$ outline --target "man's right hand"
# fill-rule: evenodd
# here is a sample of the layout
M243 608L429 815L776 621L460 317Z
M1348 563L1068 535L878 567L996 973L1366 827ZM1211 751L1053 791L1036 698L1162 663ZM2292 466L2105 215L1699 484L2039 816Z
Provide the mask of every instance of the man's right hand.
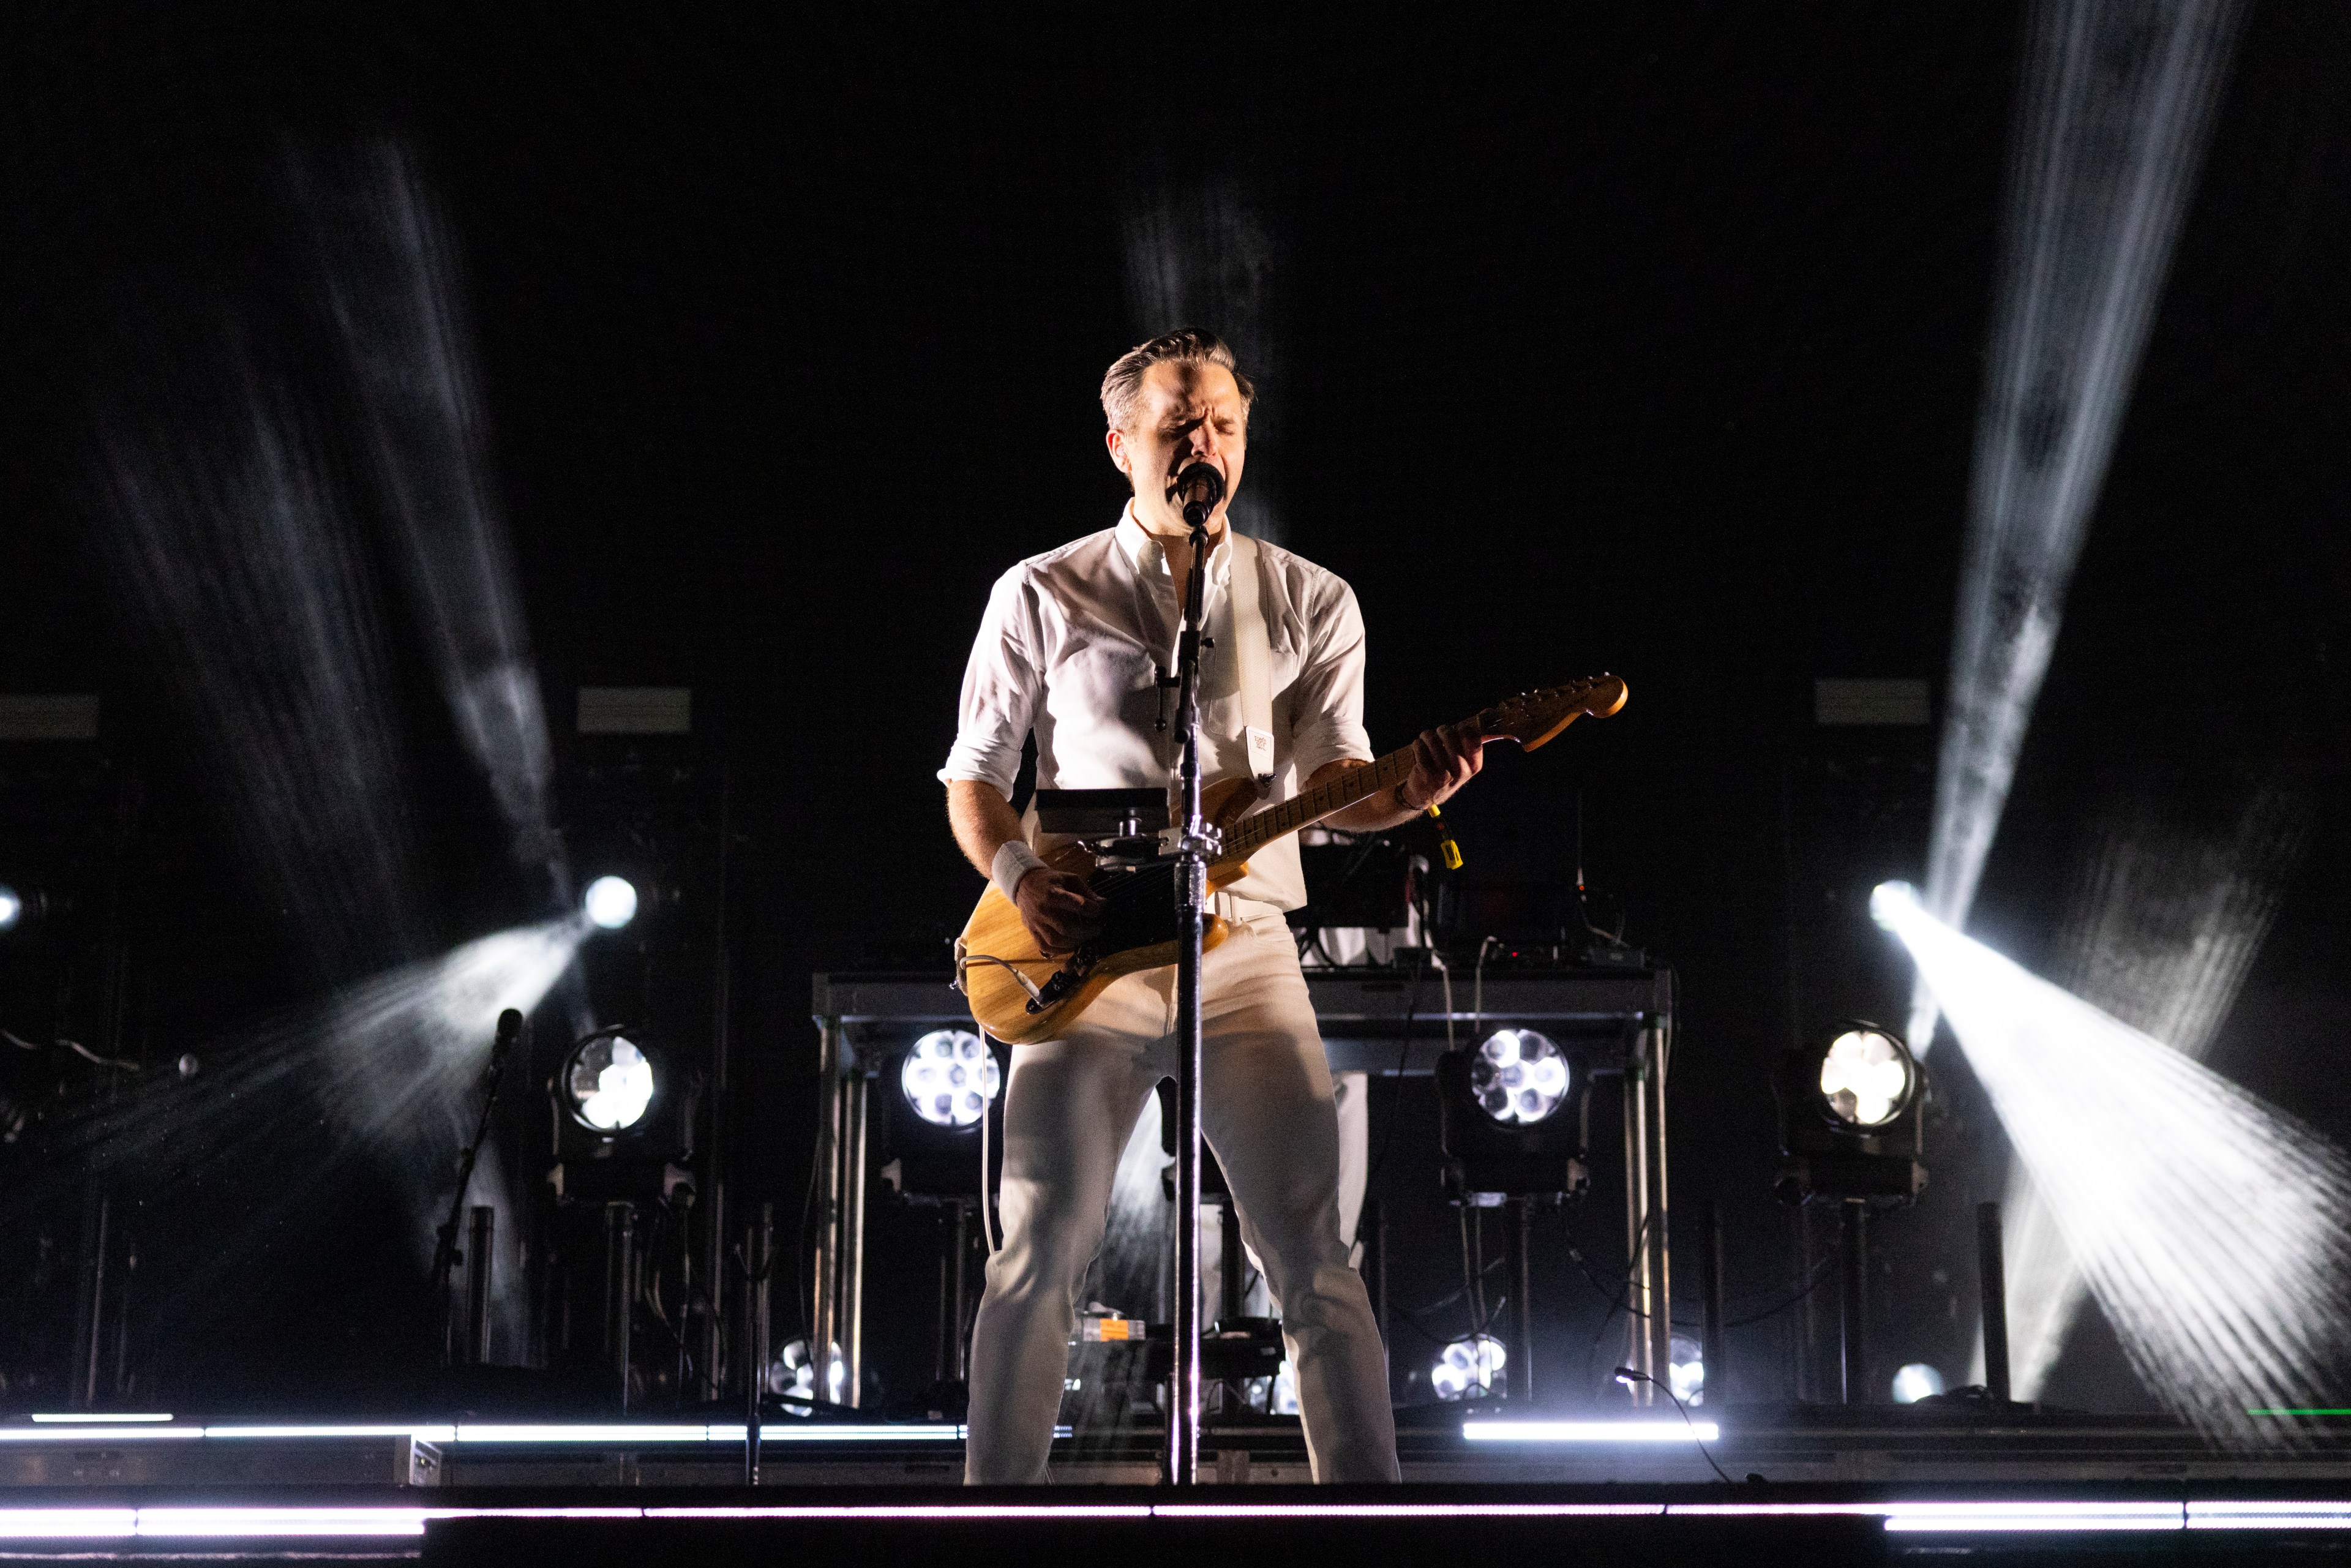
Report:
M1083 876L1040 866L1023 874L1015 891L1015 903L1023 923L1044 954L1056 955L1071 951L1099 930L1104 902L1090 890Z

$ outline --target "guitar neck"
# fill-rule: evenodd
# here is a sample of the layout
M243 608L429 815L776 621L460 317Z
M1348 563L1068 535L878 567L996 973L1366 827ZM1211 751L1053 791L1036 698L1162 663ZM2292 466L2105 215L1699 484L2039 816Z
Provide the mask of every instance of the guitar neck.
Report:
M1402 782L1413 770L1416 754L1409 747L1384 756L1367 767L1352 768L1280 804L1245 818L1225 834L1223 861L1241 861L1265 845Z

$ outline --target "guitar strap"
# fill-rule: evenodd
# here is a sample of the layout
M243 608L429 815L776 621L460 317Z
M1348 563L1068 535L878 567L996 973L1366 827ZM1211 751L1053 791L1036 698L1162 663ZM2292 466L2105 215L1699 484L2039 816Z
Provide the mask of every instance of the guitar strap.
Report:
M1270 639L1261 607L1261 575L1258 542L1232 528L1228 536L1233 554L1229 570L1228 601L1247 763L1260 799L1269 794L1274 783L1275 750L1271 717L1271 657Z

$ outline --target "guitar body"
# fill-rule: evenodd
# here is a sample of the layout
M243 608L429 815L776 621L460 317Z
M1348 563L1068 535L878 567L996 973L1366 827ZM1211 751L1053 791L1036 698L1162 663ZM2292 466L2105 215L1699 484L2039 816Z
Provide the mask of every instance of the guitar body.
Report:
M1087 851L1073 842L1046 858L1052 868L1082 875L1107 906L1102 928L1073 954L1049 956L1040 951L1012 903L991 884L983 894L956 944L956 987L966 993L975 1020L989 1036L1010 1044L1036 1043L1063 1035L1104 988L1123 976L1175 964L1177 946L1173 861L1162 860L1136 867L1099 869ZM1226 858L1209 865L1207 879L1212 893L1241 880L1252 851L1405 780L1415 767L1415 751L1407 747L1259 811L1255 784L1248 779L1228 779L1203 790L1203 813L1222 833ZM1614 715L1627 701L1625 683L1611 674L1510 697L1473 716L1486 742L1509 740L1529 752L1550 741L1577 717ZM1224 920L1210 916L1205 946L1217 946L1229 933Z
M1010 1044L1032 1043L1058 1037L1114 979L1176 963L1175 887L1172 871L1165 864L1132 871L1099 871L1085 850L1071 843L1045 857L1052 869L1081 874L1111 907L1103 930L1072 955L1049 956L1041 952L1013 904L990 883L958 938L957 950L964 988L975 1019L988 1035ZM1257 799L1249 779L1227 780L1203 792L1204 814L1221 827L1241 815ZM1210 865L1207 880L1213 894L1246 875L1246 862L1231 861ZM1204 947L1215 947L1230 934L1225 920L1210 915ZM1047 995L1039 1003L1004 965L1009 965Z

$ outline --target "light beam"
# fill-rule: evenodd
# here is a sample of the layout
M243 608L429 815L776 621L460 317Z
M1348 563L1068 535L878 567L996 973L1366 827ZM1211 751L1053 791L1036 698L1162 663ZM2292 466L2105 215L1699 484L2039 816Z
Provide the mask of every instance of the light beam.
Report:
M2159 7L2109 0L2043 0L2032 12L2020 94L1988 369L1979 421L1926 888L1925 906L1945 924L1962 928L2001 816L2029 720L2057 640L2065 594L2095 507L2218 99L2239 11L2234 0L2182 0ZM1929 987L1919 987L1907 1037L1922 1057L1932 1045L1935 1016Z
M357 388L363 426L399 537L403 574L425 626L438 676L460 736L485 774L508 828L517 864L546 873L556 903L570 901L569 876L550 810L551 747L521 597L487 456L487 435L451 237L411 157L396 143L377 141L341 160L295 161L292 175L308 217L319 282Z
M2351 1356L2351 1160L2314 1131L2175 1050L2028 972L1928 914L1907 884L1886 883L1872 897L1872 914L1908 948L2137 1375L2170 1409L2210 1436L2249 1445L2300 1439L2306 1429L2291 1417L2255 1420L2248 1408L2323 1406L2344 1390Z
M1138 190L1126 203L1123 228L1130 313L1146 338L1187 326L1213 331L1230 346L1243 371L1259 382L1280 373L1272 307L1279 249L1273 231L1256 205L1234 182L1216 182L1182 187L1161 185ZM1280 417L1262 401L1250 413L1251 455L1249 484L1228 508L1237 527L1252 537L1280 543L1282 525L1270 488L1270 469L1256 450Z
M2286 876L2310 825L2307 807L2296 796L2267 784L2219 822L2189 822L2148 802L2126 809L2104 831L2059 934L2051 972L2067 991L2189 1056L2200 1060L2223 1022L2275 915ZM2011 1344L2011 1389L2019 1400L2039 1399L2078 1313L2085 1287L2057 1226L2024 1169L2013 1170L2002 1209ZM1980 1343L1970 1382L1983 1381Z

